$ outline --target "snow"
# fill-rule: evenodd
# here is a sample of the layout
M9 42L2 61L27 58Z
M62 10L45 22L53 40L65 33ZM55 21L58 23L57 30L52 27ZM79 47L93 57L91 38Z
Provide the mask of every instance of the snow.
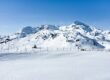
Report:
M83 23L79 21L75 21L75 22L69 25L58 26L54 25L43 25L36 27L27 26L22 29L18 32L11 35L4 36L0 36L0 80L110 80L110 31L100 30L96 28ZM36 46L36 48L33 47Z
M52 25L42 25L38 28L41 30L43 29L50 30L58 30L59 29L58 26Z
M87 26L89 25L83 23L79 21L75 21L74 24L79 25L80 25L81 28L88 32L91 32L93 30L89 27L91 26Z
M37 32L36 28L34 28L30 26L25 26L27 27L24 27L21 31L20 37L23 38L21 37L25 37L29 34L31 34Z
M57 48L55 49L60 48L69 47L73 48L89 50L99 49L106 50L110 50L110 31L108 31L100 30L96 28L83 23L79 21L75 21L75 22L69 25L64 26L48 25L42 25L37 27L33 27L29 26L25 27L22 29L21 28L21 32L14 34L6 36L0 38L0 51L4 51L5 52L7 50L11 51L16 50L22 51L24 50L25 52L25 49L31 51L34 45L35 45L39 48Z
M60 35L56 38L53 40L54 39L50 39L44 42L45 43L41 45L41 47L45 47L46 49L46 47L50 48L54 47L52 48L59 48L68 47L69 45L69 43L66 43L66 40L64 36L62 35L64 34ZM59 45L60 45L60 46L59 47Z
M61 50L57 51L51 51L45 52L47 51L42 52L30 53L26 53L16 54L18 53L12 54L0 54L0 80L110 80L110 52L106 51L80 51L68 50L64 51Z

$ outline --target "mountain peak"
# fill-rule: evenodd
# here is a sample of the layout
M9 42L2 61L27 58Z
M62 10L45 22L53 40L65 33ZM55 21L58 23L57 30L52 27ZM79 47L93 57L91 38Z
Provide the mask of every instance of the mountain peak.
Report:
M74 21L74 24L79 25L87 26L90 27L88 25L80 21Z
M88 32L91 32L92 30L89 25L86 24L82 22L78 21L74 21L74 24L77 25L78 25L82 28Z
M34 28L30 26L28 26L24 27L21 31L21 33L20 37L26 37L26 35L31 34L36 32L36 28Z
M7 43L9 42L11 47L11 43L16 42L16 44L13 44L15 48L17 45L20 49L25 48L23 45L28 46L30 46L30 50L32 48L33 44L43 48L43 46L47 47L51 45L51 48L55 48L55 46L58 47L55 43L62 44L62 46L60 45L61 47L65 47L65 45L69 45L66 47L74 47L76 45L80 47L81 45L81 48L88 49L97 49L95 48L100 49L98 48L102 49L103 48L110 49L109 44L110 46L110 37L109 32L100 31L97 29L96 28L94 29L90 26L79 21L76 21L70 25L66 26L47 25L43 25L36 27L27 26L22 29L20 33L12 35L9 35L9 37L0 37L0 41L1 45L3 43ZM44 44L45 43L47 44Z
M42 25L38 28L41 30L43 29L54 30L58 30L58 27L57 26L48 24L49 25Z

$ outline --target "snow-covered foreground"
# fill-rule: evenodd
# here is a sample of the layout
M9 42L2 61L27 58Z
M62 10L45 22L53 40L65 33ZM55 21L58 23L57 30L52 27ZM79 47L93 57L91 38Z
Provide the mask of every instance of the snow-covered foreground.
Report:
M71 51L71 52L69 51L65 52L67 51L62 52L58 51L60 52L48 52L25 54L1 54L0 57L0 80L110 80L110 52L104 51L76 51L78 52Z

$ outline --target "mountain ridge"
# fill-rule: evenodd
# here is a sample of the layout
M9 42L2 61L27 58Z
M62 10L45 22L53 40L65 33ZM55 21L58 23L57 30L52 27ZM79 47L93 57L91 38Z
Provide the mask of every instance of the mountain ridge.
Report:
M42 25L38 27L33 27L29 26L25 27L21 30L21 32L11 35L3 37L4 38L0 37L0 43L4 50L5 49L7 48L11 50L12 49L19 48L19 50L24 49L26 46L27 48L28 49L32 49L35 44L37 47L44 48L48 47L49 48L61 48L66 47L66 48L70 47L80 49L90 50L99 49L110 49L109 44L110 46L110 31L108 31L100 30L96 28L83 23L79 21L75 21L74 23L67 26L63 26L47 25Z

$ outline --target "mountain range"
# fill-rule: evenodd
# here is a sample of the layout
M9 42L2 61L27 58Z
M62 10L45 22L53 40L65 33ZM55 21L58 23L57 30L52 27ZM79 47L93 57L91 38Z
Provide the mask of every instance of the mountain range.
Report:
M98 29L92 26L90 26L86 24L79 21L75 21L75 22L69 25L60 26L52 25L43 25L35 27L29 26L24 27L20 32L15 33L11 35L5 36L0 36L0 48L3 50L9 49L10 50L16 50L14 49L24 50L25 48L29 50L32 50L34 48L51 48L49 49L58 48L71 48L81 50L109 50L110 48L110 31Z

